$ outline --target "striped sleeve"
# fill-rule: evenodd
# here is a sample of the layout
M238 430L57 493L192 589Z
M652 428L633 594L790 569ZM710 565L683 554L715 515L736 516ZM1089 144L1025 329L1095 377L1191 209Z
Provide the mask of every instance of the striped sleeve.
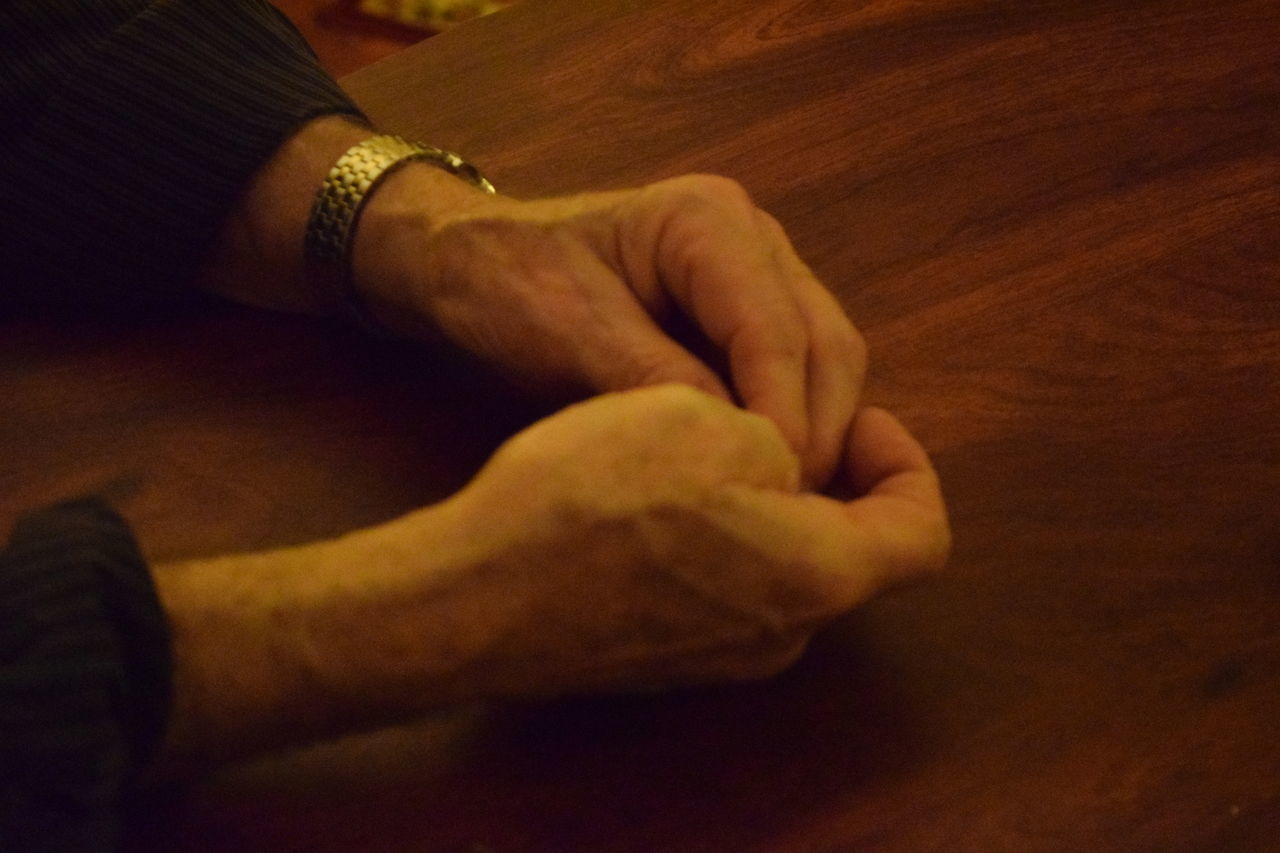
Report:
M24 519L15 528L9 548L0 553L0 849L31 851L114 850L121 800L138 768L148 759L163 732L170 694L170 652L167 626L146 566L127 527L120 518L100 503L85 501L61 505Z
M232 204L253 173L300 124L322 114L360 115L357 108L316 62L312 52L285 17L263 0L5 0L0 8L0 107L5 110L6 198L0 209L0 287L6 297L38 301L72 299L103 303L177 295L186 287Z

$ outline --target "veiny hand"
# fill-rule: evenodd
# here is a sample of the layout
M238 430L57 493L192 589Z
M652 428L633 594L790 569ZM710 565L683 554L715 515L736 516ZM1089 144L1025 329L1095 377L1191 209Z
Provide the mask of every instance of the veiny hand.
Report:
M936 478L922 449L891 415L864 408L850 430L845 467L857 498L846 503L799 490L799 463L772 421L680 384L598 396L536 424L507 442L466 488L445 502L339 538L275 551L225 556L157 567L154 578L171 627L174 661L174 703L163 765L181 769L383 725L460 702L598 690L640 689L765 676L791 664L817 629L889 583L939 567L949 547L947 522Z
M539 423L509 441L455 501L467 539L488 543L483 572L465 598L487 604L471 613L471 625L489 625L481 657L469 670L485 683L476 693L517 694L659 686L769 675L792 663L818 628L891 582L940 567L949 548L949 534L937 480L922 449L889 413L871 408L861 412L850 433L845 464L860 497L845 503L799 490L799 464L772 422L684 386L669 385L595 398Z
M806 484L821 487L836 468L861 388L865 366L864 343L835 300L798 258L781 227L729 179L691 175L636 189L526 202L486 194L430 165L415 162L395 171L373 191L359 219L353 254L355 282L362 299L382 323L407 334L440 333L525 384L583 395L670 382L685 382L771 418L800 457ZM302 256L303 236L317 187L339 155L371 132L341 117L327 116L308 122L257 172L222 227L200 275L201 286L238 300L281 309L333 313L338 309L336 293L311 279ZM663 329L672 317L681 317L709 340L715 354L709 367Z
M670 382L686 383L771 418L800 457L806 484L824 485L837 466L862 385L865 366L864 342L836 301L797 256L778 222L754 205L744 190L729 179L693 175L636 189L526 202L478 195L460 199L428 228L412 214L415 195L409 180L380 189L361 227L365 247L357 246L357 272L373 298L426 316L445 336L528 386L577 393L612 391ZM663 331L663 322L677 313L693 323L726 360L728 387L715 371ZM383 215L399 206L401 216Z

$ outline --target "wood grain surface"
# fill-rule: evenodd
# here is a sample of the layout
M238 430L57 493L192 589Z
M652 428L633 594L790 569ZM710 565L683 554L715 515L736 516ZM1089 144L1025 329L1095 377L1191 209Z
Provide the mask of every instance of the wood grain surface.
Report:
M656 696L461 710L423 724L246 767L139 810L131 843L140 850L662 851L1264 851L1280 849L1280 11L1275 1L909 0L528 0L425 43L344 81L381 126L468 153L502 189L520 196L627 185L698 169L735 176L789 228L798 247L866 332L873 356L867 398L898 411L934 453L953 512L957 552L945 576L884 596L832 627L793 671L766 684ZM487 376L312 322L223 309L129 320L35 318L13 323L3 340L2 514L79 490L115 494L155 556L247 548L326 535L439 497L463 482L496 442L540 411L496 392Z

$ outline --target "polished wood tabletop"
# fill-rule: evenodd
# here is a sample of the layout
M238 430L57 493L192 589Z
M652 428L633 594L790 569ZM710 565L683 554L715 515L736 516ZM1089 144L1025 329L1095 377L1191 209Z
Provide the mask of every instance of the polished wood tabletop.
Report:
M466 153L504 190L519 197L630 185L694 170L732 175L787 226L797 246L867 335L872 356L866 399L897 411L934 454L952 511L957 549L945 574L882 596L827 629L795 669L767 683L654 695L459 709L419 724L242 767L138 808L129 842L135 849L437 851L1263 851L1280 849L1280 5L1273 0L701 0L529 0L424 43L343 81L381 127ZM122 319L33 317L6 324L0 515L89 489L113 497L155 559L302 541L375 521L444 496L467 480L497 442L547 409L512 397L477 369L313 321L223 307Z

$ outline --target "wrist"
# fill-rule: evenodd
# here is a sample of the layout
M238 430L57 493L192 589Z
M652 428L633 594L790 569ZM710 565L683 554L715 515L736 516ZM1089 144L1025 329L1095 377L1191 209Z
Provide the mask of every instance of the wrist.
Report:
M305 231L317 190L331 166L347 149L373 134L369 128L344 116L325 116L309 121L285 141L254 175L224 221L212 251L201 272L200 285L206 289L244 303L270 308L311 313L324 313L333 309L307 279L303 252Z
M388 176L367 199L354 240L350 262L352 296L375 324L403 337L428 338L436 333L431 314L431 282L433 278L427 249L434 238L451 223L504 200L457 176L425 162L409 162Z
M316 195L305 234L305 252L309 277L320 292L329 294L338 311L355 324L376 332L383 330L357 283L354 262L355 245L366 215L385 222L388 210L400 222L407 216L415 231L424 223L429 223L450 197L454 185L433 180L422 193L393 193L403 204L397 205L378 204L372 214L369 209L389 180L401 189L415 184L414 180L394 182L395 175L413 164L424 164L459 178L485 194L494 195L495 189L473 166L451 152L388 135L376 135L348 149L329 170ZM386 250L377 235L359 242L375 246L378 254Z
M449 173L448 167L483 182L470 166L416 160L397 164L374 186L367 189L349 233L351 254L340 260L341 287L317 273L307 256L307 237L320 192L334 168L352 149L377 135L371 128L343 116L323 116L305 124L289 137L254 175L225 221L198 278L201 287L247 304L306 313L350 315L363 308L393 329L418 314L413 273L421 240L442 221L491 196L471 182ZM353 313L347 301L360 306Z

